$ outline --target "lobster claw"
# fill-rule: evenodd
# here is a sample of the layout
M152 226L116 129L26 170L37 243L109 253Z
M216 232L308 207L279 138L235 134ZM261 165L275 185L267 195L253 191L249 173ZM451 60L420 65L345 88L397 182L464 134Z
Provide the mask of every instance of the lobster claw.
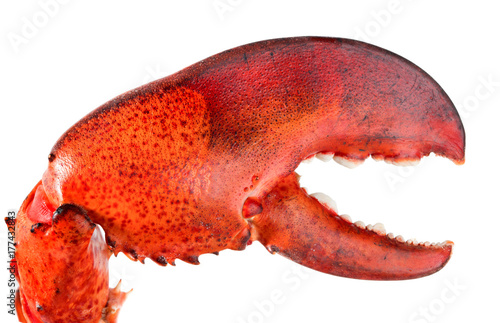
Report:
M442 268L450 258L453 244L449 241L431 246L410 244L385 234L384 230L376 228L371 230L361 225L352 224L349 218L341 217L329 206L308 195L298 184L298 175L293 174L285 178L262 198L261 212L248 220L252 226L252 239L258 240L272 253L278 253L300 264L325 273L351 278L377 280L396 280L417 278L431 274Z
M21 284L18 303L27 321L114 322L126 295L107 286L107 261L112 251L142 262L148 257L160 265L172 264L178 259L198 265L198 256L227 249L242 250L252 241L260 241L268 250L320 271L345 277L380 280L410 279L428 275L443 267L451 256L452 242L431 245L411 243L385 234L383 227L355 224L300 188L294 171L302 161L318 154L330 155L343 165L357 164L370 157L395 163L413 162L432 153L449 158L457 164L464 163L465 135L459 115L445 92L429 75L407 60L380 48L352 40L315 37L298 37L253 43L218 54L172 75L123 94L91 112L62 135L50 152L48 170L22 205L16 225L18 276ZM94 225L99 224L106 233L106 244ZM71 311L55 308L60 303L71 304ZM74 292L75 283L85 287ZM94 304L87 311L88 299Z

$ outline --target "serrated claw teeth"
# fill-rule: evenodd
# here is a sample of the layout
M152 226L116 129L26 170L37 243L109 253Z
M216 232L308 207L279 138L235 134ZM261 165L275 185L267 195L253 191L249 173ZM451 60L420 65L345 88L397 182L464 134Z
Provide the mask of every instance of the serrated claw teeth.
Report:
M339 216L344 220L349 223L352 223L352 220L350 216L346 214L343 214Z
M320 192L316 193L310 194L311 197L313 197L328 208L334 211L338 214L338 208L336 203L332 198L325 194Z
M405 242L404 237L401 235L399 235L395 237L395 240L402 243Z
M384 235L386 234L386 230L384 225L381 223L376 223L373 227L373 231L380 235Z
M326 194L319 192L308 195L315 199L325 207L332 211L336 212L336 215L349 224L353 224L357 227L364 230L371 231L375 233L380 236L386 237L389 239L394 240L400 243L405 243L410 246L433 247L437 248L445 246L445 243L432 243L428 241L424 242L419 242L413 238L405 241L402 235L395 236L394 233L386 233L386 229L383 223L378 223L365 225L364 221L359 221L353 222L351 217L347 214L339 214L336 202ZM317 154L321 160L328 159L333 155L323 154ZM301 188L307 193L307 189L304 187ZM272 252L274 250L269 250Z
M406 241L406 243L410 245L418 245L418 243L416 239L413 238Z
M356 221L354 224L358 227L362 229L366 229L365 223L362 221Z

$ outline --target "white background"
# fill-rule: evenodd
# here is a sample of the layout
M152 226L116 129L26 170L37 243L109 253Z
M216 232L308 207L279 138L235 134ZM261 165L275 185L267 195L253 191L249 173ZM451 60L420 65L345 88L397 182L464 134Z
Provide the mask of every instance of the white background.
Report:
M249 0L165 1L61 1L46 14L41 4L49 1L20 1L3 1L0 5L0 43L1 153L0 212L4 217L9 209L17 209L46 169L49 150L63 132L91 110L113 97L154 79L168 75L211 55L242 44L271 38L307 35L342 37L364 40L397 53L417 64L437 80L459 108L467 134L466 164L460 167L445 159L432 156L424 159L417 168L400 168L371 160L353 171L331 162L327 164L317 161L298 170L310 192L323 191L338 201L340 211L366 223L383 222L388 231L421 241L454 240L454 254L448 265L437 274L413 281L387 282L360 281L331 276L304 269L277 255L272 256L257 242L242 252L224 251L219 256L207 255L200 257L201 265L196 267L177 260L177 267L135 263L122 256L111 259L111 284L123 277L125 289L134 288L120 316L120 322L379 322L497 322L500 284L498 261L499 183L498 159L500 79L499 9L491 1L436 1L425 0L329 1L265 1ZM1 259L7 259L6 230L1 224ZM7 272L2 270L0 276L0 295L7 295ZM16 322L4 305L0 305L1 322ZM34 21L39 25L35 30L25 27ZM282 296L272 304L271 293Z

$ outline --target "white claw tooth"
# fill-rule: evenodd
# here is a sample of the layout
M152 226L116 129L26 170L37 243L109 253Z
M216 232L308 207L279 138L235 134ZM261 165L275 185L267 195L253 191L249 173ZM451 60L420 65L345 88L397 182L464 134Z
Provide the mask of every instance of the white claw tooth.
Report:
M362 221L356 221L354 224L358 227L362 229L366 229L365 223Z
M424 241L424 246L427 247L428 247L432 244L428 241L426 241L425 243Z
M454 247L454 243L451 241L448 240L442 243L444 243L444 246L452 247L452 248Z
M343 214L339 216L344 220L349 223L352 223L352 220L350 216L346 214Z
M338 156L334 156L333 159L336 162L341 165L351 169L356 167L362 164L363 162L363 160L353 159L349 159L342 157Z
M312 157L302 160L302 164L303 163L309 164L312 163L313 159L313 157Z
M399 235L395 237L396 241L401 242L405 242L404 237L401 235Z
M328 154L318 153L317 155L316 153L316 158L324 162L328 162L332 160L333 156L333 154Z
M381 223L376 223L373 227L373 231L380 235L384 235L386 234L386 230L384 225Z
M393 239L394 239L394 234L392 233L388 233L387 236L388 238Z
M418 241L416 239L412 238L412 239L407 240L407 244L412 245L418 245Z
M317 199L320 203L324 205L328 208L333 210L334 212L338 214L338 208L336 203L332 198L325 194L320 192L317 193L314 193L309 195Z
M372 231L373 229L373 225L372 224L368 224L366 227L367 230Z
M434 242L430 244L432 248L433 247L437 245L435 242Z

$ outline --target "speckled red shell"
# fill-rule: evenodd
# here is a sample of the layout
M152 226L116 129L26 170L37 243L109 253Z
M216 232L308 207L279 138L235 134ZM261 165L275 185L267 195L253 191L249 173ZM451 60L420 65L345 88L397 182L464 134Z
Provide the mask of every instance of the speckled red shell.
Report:
M354 159L364 159L369 156L397 159L417 159L434 152L459 162L463 161L464 133L460 120L450 100L434 80L413 64L385 50L363 43L341 39L304 37L266 41L242 46L207 59L171 76L146 85L118 97L92 112L65 133L51 151L53 158L43 178L43 184L48 195L55 204L72 203L83 206L93 221L102 225L108 236L108 244L134 258L148 257L162 264L178 258L195 263L197 255L226 249L243 249L249 238L248 223L242 218L242 207L247 197L256 196L293 171L300 161L312 154L324 151Z

